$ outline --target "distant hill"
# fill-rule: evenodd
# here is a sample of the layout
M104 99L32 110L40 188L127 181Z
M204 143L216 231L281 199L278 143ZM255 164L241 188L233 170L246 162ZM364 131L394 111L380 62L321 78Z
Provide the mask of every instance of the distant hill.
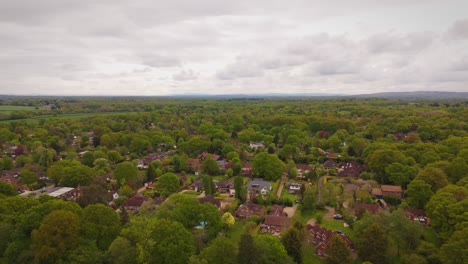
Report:
M351 95L348 97L363 98L377 98L400 99L468 99L468 92L452 92L430 91L415 91L413 92L391 92L377 93L369 94Z

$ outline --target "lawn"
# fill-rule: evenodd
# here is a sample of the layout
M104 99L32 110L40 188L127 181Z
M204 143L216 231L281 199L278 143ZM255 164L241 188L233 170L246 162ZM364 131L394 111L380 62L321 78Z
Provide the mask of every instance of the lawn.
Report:
M290 194L287 189L288 188L283 188L281 194L281 198L284 199L288 199L294 203L296 199L296 195L294 194Z
M321 264L326 262L324 261L314 254L314 247L311 245L304 244L303 247L303 263L306 264Z
M331 220L323 219L321 224L319 225L330 230L334 231L338 230L344 232L350 239L354 241L355 236L354 234L354 230L353 230L350 228L345 228L343 225L344 222L341 220Z
M4 105L0 105L0 112L3 113L8 113L16 111L36 111L38 110L34 107L30 106L22 106Z
M301 211L298 209L295 214L293 218L298 221L304 224L305 226L310 219L315 218L320 215L322 216L328 211L324 210L313 210Z
M242 221L240 221L236 220L235 224L226 232L227 237L228 237L237 244L238 243L239 243L241 236L244 232L244 224L246 224Z

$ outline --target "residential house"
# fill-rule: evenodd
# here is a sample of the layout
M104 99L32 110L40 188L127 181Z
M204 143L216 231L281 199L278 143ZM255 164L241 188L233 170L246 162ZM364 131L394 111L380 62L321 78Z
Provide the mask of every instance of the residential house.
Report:
M250 148L257 150L257 149L261 149L265 147L263 143L264 142L250 142Z
M328 171L329 170L333 168L336 168L337 164L334 160L328 159L330 160L325 161L323 165L324 169Z
M429 219L427 218L425 213L424 210L418 209L409 208L405 208L404 210L404 214L411 220L416 221L424 225L428 225L429 223Z
M169 153L167 152L160 152L156 153L152 153L147 155L144 159L144 163L145 165L149 165L152 161L161 161L169 155Z
M291 219L286 216L271 215L267 215L264 220L263 224L260 225L262 234L263 233L270 233L276 236L280 235L282 231L288 228L291 224Z
M306 178L306 174L310 172L312 169L312 167L308 165L296 165L297 171L297 176L296 178L300 179L304 179Z
M403 196L403 192L401 186L389 185L381 185L381 187L379 188L373 188L372 191L372 195L377 198L380 199L384 198L382 197L385 196L392 196L400 198L404 197Z
M195 181L194 182L186 188L189 190L192 190L198 192L202 192L203 190L203 183L202 179L199 179Z
M332 236L336 234L341 236L343 240L352 251L354 248L353 243L346 234L340 231L333 231L323 228L318 225L311 225L306 225L307 235L307 242L315 247L315 254L323 258L327 258L326 252L327 246Z
M337 175L341 177L357 177L364 171L364 167L359 163L356 161L351 161L347 162L340 162L337 166Z
M247 184L248 191L251 192L255 192L256 194L260 194L265 195L269 193L272 189L271 183L262 179L258 178L255 178Z
M252 164L249 162L242 162L241 174L247 177L252 177Z
M230 193L230 190L235 188L234 187L233 181L215 181L217 180L213 181L215 186L216 190L221 193Z
M147 202L150 198L144 196L140 194L137 194L133 196L126 201L123 206L124 206L126 210L133 212L135 212L139 210L143 203Z
M247 219L251 216L253 215L262 216L264 215L264 206L255 204L251 202L247 202L245 203L240 205L236 211L235 212L235 217L239 219Z
M204 203L210 203L214 205L219 209L221 208L221 204L220 200L219 200L215 198L211 195L206 195L206 196L199 198L198 197L199 202L203 204Z
M355 213L358 214L362 212L363 210L367 211L371 214L374 215L383 210L378 204L370 204L356 203L355 206Z
M302 184L293 182L287 182L285 185L285 186L289 193L294 194L300 193L302 186Z

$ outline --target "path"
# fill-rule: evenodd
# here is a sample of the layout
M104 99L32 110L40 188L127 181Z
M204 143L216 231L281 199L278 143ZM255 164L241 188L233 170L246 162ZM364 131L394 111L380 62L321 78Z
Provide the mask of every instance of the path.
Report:
M333 215L335 214L335 209L332 207L327 206L324 208L328 211L327 212L323 217L323 219L327 219L329 220L333 219ZM317 222L315 218L313 218L308 220L307 224L314 226L316 223Z
M281 178L280 184L277 191L277 198L280 198L281 196L282 190L284 186L285 178L287 181L287 177L284 176L282 177Z

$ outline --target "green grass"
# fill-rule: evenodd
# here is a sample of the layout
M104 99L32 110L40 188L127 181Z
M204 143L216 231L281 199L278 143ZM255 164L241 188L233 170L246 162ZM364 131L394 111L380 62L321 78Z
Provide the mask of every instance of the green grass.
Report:
M323 219L321 224L319 225L321 226L328 229L333 231L338 230L344 232L353 242L355 238L354 232L355 231L350 228L345 228L343 225L344 222L341 220L331 220Z
M314 246L312 245L307 245L306 242L303 246L303 263L306 264L320 264L325 263L324 261L314 254Z
M3 113L8 113L16 111L36 111L38 110L34 107L30 106L22 106L4 105L0 105L0 112Z
M40 121L38 120L59 119L71 119L73 120L80 119L88 117L103 116L107 116L116 115L127 114L138 113L136 112L105 112L103 113L81 113L65 114L43 115L37 116L32 118L24 119L6 120L0 121L1 122L5 122L20 121L28 123L36 123Z
M440 244L440 240L436 233L435 232L432 228L424 228L423 232L424 240L437 246L441 245Z
M244 222L242 221L237 221L237 219L235 223L226 233L226 235L233 241L237 244L239 243L241 236L244 232Z
M294 204L294 202L296 199L296 195L294 194L290 194L286 188L284 188L282 189L281 198L286 199L284 198L291 200Z
M298 209L295 214L294 217L295 220L299 221L305 225L310 219L315 218L320 215L324 216L323 215L328 211L324 210L312 210L302 211Z

